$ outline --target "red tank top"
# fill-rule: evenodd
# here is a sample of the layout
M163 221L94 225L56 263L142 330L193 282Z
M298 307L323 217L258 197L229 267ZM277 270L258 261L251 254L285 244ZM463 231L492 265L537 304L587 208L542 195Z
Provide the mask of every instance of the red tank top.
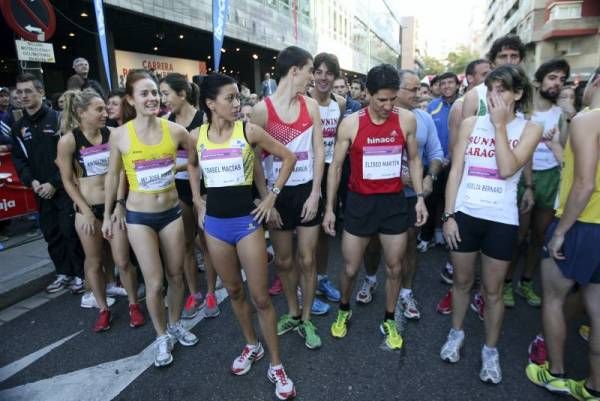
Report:
M401 175L402 155L405 144L404 134L400 126L398 113L394 109L383 124L378 125L372 122L367 107L358 112L359 120L359 126L357 134L350 148L351 173L349 180L349 190L364 195L390 193L397 193L403 190Z

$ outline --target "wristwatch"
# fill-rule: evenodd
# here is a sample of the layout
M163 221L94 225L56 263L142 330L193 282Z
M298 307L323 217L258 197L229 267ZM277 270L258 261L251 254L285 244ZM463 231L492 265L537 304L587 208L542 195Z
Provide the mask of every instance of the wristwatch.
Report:
M281 193L281 189L277 187L273 186L273 189L272 187L271 191L275 196L277 196Z
M454 213L450 213L444 212L441 218L441 219L443 223L447 222L450 218L454 219L455 218L455 214Z

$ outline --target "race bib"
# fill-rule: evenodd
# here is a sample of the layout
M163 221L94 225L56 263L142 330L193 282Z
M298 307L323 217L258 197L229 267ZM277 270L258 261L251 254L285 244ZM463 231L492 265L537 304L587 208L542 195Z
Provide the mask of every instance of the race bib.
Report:
M402 154L402 145L395 145L393 146L365 146L363 149L363 179L368 180L379 180L384 179L397 178L401 176Z
M465 187L465 202L479 206L496 207L503 207L504 203L506 188L506 182L499 174L497 169L494 169L482 167L470 166L467 173Z
M312 159L308 157L308 152L294 152L297 159L294 169L285 185L292 186L299 185L307 182L312 179ZM278 177L283 163L282 160L274 156L273 159L273 169L274 181Z
M186 165L188 161L188 154L186 150L178 150L177 153L176 162L176 166L178 166L184 164ZM187 171L180 171L175 174L175 178L179 180L187 180L189 179L189 175Z
M166 189L172 186L174 182L174 170L175 166L172 158L162 158L164 159L144 160L135 161L135 170L139 189L143 191L158 191Z
M329 164L332 162L333 158L334 149L335 141L335 137L324 137L325 162L325 163Z
M533 157L533 170L545 170L557 166L558 162L554 154L550 148L546 145L544 141L541 141L537 146L534 152Z
M81 158L86 171L87 177L107 174L108 169L109 159L109 144L101 144L81 149L80 152Z
M243 185L245 181L244 169L242 153L242 149L238 148L229 148L225 149L206 149L202 151L201 158L201 166L205 181L206 187L222 187Z

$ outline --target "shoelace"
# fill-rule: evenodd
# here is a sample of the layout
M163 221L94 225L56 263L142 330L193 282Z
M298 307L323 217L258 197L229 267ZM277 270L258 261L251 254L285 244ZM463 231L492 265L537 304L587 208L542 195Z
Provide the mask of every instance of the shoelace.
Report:
M489 372L493 372L495 376L496 375L498 374L497 363L498 359L498 355L488 355L487 357L483 358L483 369Z
M242 362L250 356L253 352L248 346L245 346L243 350L241 355L238 357L238 361Z
M169 352L169 339L165 337L166 338L161 338L158 343L158 347L159 353L164 354Z
M286 375L284 370L282 369L284 368L279 368L281 369L274 370L275 377L276 381L280 382L283 385L287 385L288 381L287 375Z
M417 303L415 299L411 296L404 300L406 305L406 308L409 309L417 309Z
M336 324L339 325L343 324L347 319L348 313L346 312L342 313L339 313L336 319Z
M368 280L364 280L360 290L360 292L364 293L368 293L369 292L372 285Z

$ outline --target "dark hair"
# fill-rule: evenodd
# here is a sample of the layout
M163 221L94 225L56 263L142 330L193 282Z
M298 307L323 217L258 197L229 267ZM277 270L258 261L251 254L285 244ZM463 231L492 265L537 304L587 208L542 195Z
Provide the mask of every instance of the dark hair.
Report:
M380 90L384 89L399 90L400 84L399 74L395 67L390 64L382 64L372 68L368 71L366 85L369 94L373 95Z
M221 87L231 84L236 84L235 79L227 75L215 73L205 76L200 86L200 107L206 114L208 122L212 123L212 113L206 103L207 99L215 100L219 93Z
M570 67L567 61L563 59L552 59L548 61L539 66L534 75L535 82L541 83L548 74L555 71L561 71L565 73L565 79L568 79L570 74Z
M147 70L143 69L131 69L127 74L125 90L125 94L133 98L133 87L136 82L145 79L149 79L157 83L154 75ZM123 123L130 121L136 117L136 112L134 107L127 102L122 102L122 109Z
M314 59L313 64L315 70L323 64L325 64L328 70L333 73L334 77L337 79L340 75L340 70L339 61L336 55L329 53L322 52L316 55Z
M485 80L486 87L487 87L489 91L493 82L500 82L505 90L508 90L513 92L522 91L522 97L516 102L514 111L520 111L525 115L529 114L532 108L533 90L526 73L520 66L507 64L496 68L489 73Z
M438 76L438 80L440 81L440 84L442 80L449 79L454 79L457 84L457 85L461 83L460 82L457 75L455 73L451 72L445 72Z
M185 76L179 73L170 73L161 79L159 83L165 83L174 91L178 94L184 91L186 95L186 100L191 106L197 107L198 103L199 92L198 87L196 84L189 82Z
M489 64L490 62L489 60L483 59L476 59L478 60L471 61L466 67L465 71L465 75L469 75L473 76L475 74L475 70L478 65L483 64Z
M285 77L289 72L290 69L295 66L295 67L302 68L309 62L313 59L311 54L305 50L299 47L295 46L290 46L280 51L277 57L275 71L277 76L281 78Z
M43 90L44 90L44 86L42 81L36 76L34 74L28 73L24 73L19 75L18 75L16 79L16 83L19 83L32 82L34 86L38 91Z
M519 36L511 34L504 36L499 38L494 41L487 55L488 60L493 63L496 58L498 53L505 49L509 49L518 51L521 61L525 60L525 46L521 40Z
M363 80L359 79L353 79L351 83L351 84L355 84L355 83L360 85L361 90L362 92L365 88L365 84Z
M439 81L439 75L435 75L431 78L430 83L431 87L432 86Z
M341 80L339 79L344 80L345 83L348 87L348 80L345 76L339 75L341 76L337 76L334 81Z
M402 83L406 75L413 75L418 77L418 75L414 70L408 69L399 69L398 72L400 83Z
M116 88L112 90L111 90L107 97L107 99L109 99L113 97L120 97L122 100L125 96L125 90L122 88Z
M69 90L81 90L85 84L85 80L79 75L75 74L68 78L68 79L66 83L66 89Z

